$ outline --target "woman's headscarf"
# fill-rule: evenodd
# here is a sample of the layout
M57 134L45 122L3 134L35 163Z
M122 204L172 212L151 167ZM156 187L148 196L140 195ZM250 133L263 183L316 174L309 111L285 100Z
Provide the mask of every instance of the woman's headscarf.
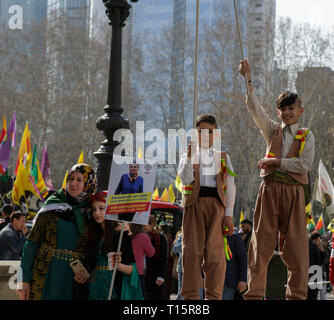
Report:
M66 193L68 193L67 186L67 184L72 173L75 172L79 172L83 175L84 179L84 187L83 192L79 195L72 198L76 199L79 203L87 199L93 194L94 194L96 187L96 182L94 170L93 171L92 167L87 164L81 163L83 164L75 164L68 172L66 183Z

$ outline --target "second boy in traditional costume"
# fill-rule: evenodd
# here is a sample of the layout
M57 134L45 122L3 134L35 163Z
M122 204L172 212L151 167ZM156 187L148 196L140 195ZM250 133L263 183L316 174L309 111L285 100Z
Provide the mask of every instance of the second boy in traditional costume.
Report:
M188 150L181 159L178 172L183 186L183 199L184 211L182 228L183 234L183 281L181 295L186 300L200 299L199 290L202 281L201 272L202 263L205 276L205 299L221 300L224 283L226 263L225 259L223 230L228 226L229 234L233 234L233 223L232 219L235 196L235 188L232 164L227 154L213 149L213 139L217 126L215 117L211 115L199 115L196 121L196 127L199 137L199 143L198 147L189 145Z
M304 300L307 296L309 260L309 251L306 224L305 201L305 194L304 187L309 184L308 173L311 168L314 157L315 140L313 134L307 129L299 127L299 120L304 110L298 95L291 92L283 92L276 101L277 107L277 114L282 123L274 122L265 112L253 90L249 65L247 59L240 62L239 72L243 75L247 74L250 95L247 99L247 107L267 143L266 156L258 162L258 169L262 169L260 175L264 178L259 190L254 215L253 231L249 248L248 285L248 290L244 295L244 299L263 299L266 283L267 267L277 245L279 233L283 241L282 252L281 256L288 270L288 278L286 294L286 298L292 300Z

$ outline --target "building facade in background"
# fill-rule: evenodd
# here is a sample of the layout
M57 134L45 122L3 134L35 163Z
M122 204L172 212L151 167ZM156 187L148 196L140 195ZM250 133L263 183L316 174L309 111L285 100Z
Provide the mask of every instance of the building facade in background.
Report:
M47 0L47 24L48 28L47 33L49 35L57 35L57 40L56 42L53 37L47 37L46 50L47 59L49 64L47 74L49 85L48 99L49 103L54 103L58 99L65 93L64 88L71 90L71 83L70 79L72 75L70 59L67 55L82 54L89 51L84 46L84 42L82 48L76 48L76 52L72 52L71 50L61 50L58 48L70 48L73 43L72 34L71 32L66 32L65 28L74 28L82 34L88 36L92 29L91 26L91 0ZM65 19L63 24L58 22L63 18Z
M196 20L196 0L140 0L133 8L133 33L141 33L147 35L158 35L167 30L172 30L171 71L169 115L169 123L173 123L174 127L187 127L192 124L192 110L184 111L185 73L185 68L190 68L186 64L185 48L187 29L194 37ZM245 55L252 62L254 79L254 85L261 95L265 91L267 78L274 68L273 54L276 7L276 0L236 0L238 11L241 34L244 45ZM199 5L199 38L203 37L206 26L215 26L219 21L219 8L224 4L230 12L231 22L236 28L233 7L233 2L229 0L200 0ZM235 48L239 50L239 42L236 33L235 42ZM239 55L234 57L236 64L242 55Z
M252 74L254 79L253 83L259 95L263 94L268 91L268 80L272 77L272 72L275 68L274 57L274 44L275 30L276 8L276 0L248 0L247 32L247 42L249 53L249 57L252 67Z

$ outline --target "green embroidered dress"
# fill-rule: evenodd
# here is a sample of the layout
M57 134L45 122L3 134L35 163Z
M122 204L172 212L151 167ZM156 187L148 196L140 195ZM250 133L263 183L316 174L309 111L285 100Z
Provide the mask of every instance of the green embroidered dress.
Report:
M81 215L80 223L75 218L71 220L64 219L55 210L40 212L24 246L21 263L22 279L23 282L30 282L31 288L30 299L35 300L72 300L74 297L74 273L69 265L70 261L79 258L83 262L86 247L88 232L88 228L82 216L84 213L84 209L90 202L85 201L80 204L72 205L72 211L76 211L74 216ZM49 198L43 207L48 204L68 204L68 201L63 190L60 190ZM79 255L75 256L69 253L65 255L63 250L73 251ZM83 230L80 233L79 229Z
M91 272L91 276L89 280L89 300L108 300L109 293L112 277L113 271L108 269L108 258L101 253L101 248L103 244L103 240L101 240L99 246L99 251L97 255L96 268ZM124 274L117 270L116 277L114 287L112 294L112 300L144 300L140 283L140 280L136 265L134 262L126 263L133 266L133 272L129 275ZM117 290L117 283L121 284L120 290ZM126 256L124 260L128 260Z

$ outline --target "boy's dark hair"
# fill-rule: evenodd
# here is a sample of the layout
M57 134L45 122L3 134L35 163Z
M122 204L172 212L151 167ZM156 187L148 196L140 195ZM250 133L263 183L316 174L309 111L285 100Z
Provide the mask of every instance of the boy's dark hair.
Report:
M217 127L216 117L214 115L210 114L202 114L198 116L197 117L195 122L195 126L197 127L203 122L209 123L215 125L216 129Z
M315 240L321 237L321 234L318 232L313 232L311 235L310 240L311 238L311 241Z
M289 91L285 91L287 92L284 92L277 98L276 103L277 109L283 108L283 107L295 104L296 102L300 108L301 104L301 101L297 94Z
M25 214L19 211L15 211L17 212L13 212L10 216L10 222L11 224L14 220L15 219L19 220L22 216L26 216Z
M252 222L248 219L244 219L243 222L242 220L240 224L248 224L252 226Z

